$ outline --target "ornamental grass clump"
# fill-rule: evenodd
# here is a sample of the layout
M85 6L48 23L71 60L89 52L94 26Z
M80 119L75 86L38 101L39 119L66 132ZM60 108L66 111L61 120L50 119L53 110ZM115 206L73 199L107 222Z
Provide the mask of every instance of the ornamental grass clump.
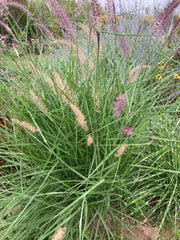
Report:
M42 240L50 239L55 240L66 239L70 240L79 239L127 239L138 238L134 229L137 228L142 234L142 228L151 226L156 236L168 219L173 218L174 233L178 226L176 219L179 213L180 182L179 154L180 150L179 141L179 99L172 101L173 87L179 80L177 47L166 49L148 36L148 41L138 37L135 47L145 44L138 55L136 51L131 51L131 58L127 58L122 52L122 48L113 37L108 38L106 33L101 32L103 54L93 62L93 50L87 57L88 43L84 44L81 38L78 44L67 39L46 39L48 48L46 52L38 55L27 53L20 44L25 56L5 55L0 55L3 60L3 67L7 69L9 74L1 73L0 84L0 101L1 105L0 128L0 212L0 239L23 240L37 239ZM154 81L155 73L163 73L163 77L159 81ZM147 47L147 42L153 44ZM176 48L176 57L174 54Z

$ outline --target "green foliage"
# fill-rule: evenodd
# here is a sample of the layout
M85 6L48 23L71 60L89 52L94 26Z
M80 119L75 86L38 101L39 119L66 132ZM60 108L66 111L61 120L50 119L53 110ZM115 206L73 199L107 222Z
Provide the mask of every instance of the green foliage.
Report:
M58 228L66 228L64 239L124 239L130 237L132 223L143 224L147 222L156 223L161 230L166 219L170 217L174 220L174 229L177 228L177 217L179 213L180 183L180 165L179 154L180 150L179 131L179 98L174 99L174 84L178 89L177 79L173 79L177 73L178 59L172 61L172 55L176 49L176 44L168 49L162 48L161 42L155 41L148 36L144 38L139 38L129 58L125 59L122 54L122 50L117 41L117 37L108 32L101 35L101 42L103 46L103 54L94 58L93 47L88 40L88 36L82 36L80 43L81 48L66 45L58 45L46 40L49 48L43 55L40 47L39 56L34 52L25 50L24 41L19 45L20 51L24 54L23 59L12 52L0 54L3 61L0 82L0 105L1 109L0 122L0 163L1 167L0 184L0 206L1 212L0 219L1 239L41 240L51 239ZM127 97L127 105L118 117L114 117L114 102L117 96L126 93ZM127 84L130 71L136 68L139 61L142 67L133 83ZM128 126L132 128L132 133L128 136L122 133L122 129ZM85 62L78 58L80 49L84 55ZM164 77L155 79L155 75L160 73ZM88 145L88 140L91 135L93 141ZM143 68L144 64L148 64L151 68ZM164 69L169 60L173 62ZM122 153L116 155L121 147ZM145 41L146 47L142 48Z

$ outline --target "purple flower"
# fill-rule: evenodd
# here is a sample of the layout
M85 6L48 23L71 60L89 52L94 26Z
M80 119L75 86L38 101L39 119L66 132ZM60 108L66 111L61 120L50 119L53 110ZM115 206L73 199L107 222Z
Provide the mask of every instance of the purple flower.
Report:
M93 14L94 17L100 17L101 16L101 12L100 5L97 0L92 0L91 2Z
M117 117L120 116L121 112L124 111L125 107L127 104L127 98L126 93L122 94L121 94L116 97L114 104L114 111L115 113L113 117Z
M58 3L58 1L56 0L46 0L45 3L48 7L56 16L59 24L61 28L65 30L63 34L64 34L65 37L69 39L73 39L74 38L74 34L73 25L71 21L65 12Z
M132 135L133 131L133 128L132 128L128 126L127 126L123 128L122 131L123 134L128 136Z

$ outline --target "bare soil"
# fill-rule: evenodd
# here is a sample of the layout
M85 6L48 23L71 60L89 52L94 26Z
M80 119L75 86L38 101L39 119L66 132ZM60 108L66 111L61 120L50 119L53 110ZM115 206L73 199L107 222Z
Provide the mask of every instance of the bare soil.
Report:
M132 219L130 219L119 213L117 214L116 212L116 217L121 220L117 223L109 212L107 214L106 221L105 223L107 227L116 237L111 239L120 240L173 240L180 240L180 238L174 238L174 234L171 229L172 229L170 224L167 224L166 228L163 228L163 233L158 231L157 227L153 226L153 224L149 222L146 222L146 224L140 224L140 221ZM109 239L108 234L104 226L99 217L100 216L96 216L93 220L89 227L89 230L91 238L92 239L100 240L104 239L103 240ZM99 238L95 237L95 233L97 230ZM89 218L93 217L93 213L91 217ZM180 226L179 229L180 231Z

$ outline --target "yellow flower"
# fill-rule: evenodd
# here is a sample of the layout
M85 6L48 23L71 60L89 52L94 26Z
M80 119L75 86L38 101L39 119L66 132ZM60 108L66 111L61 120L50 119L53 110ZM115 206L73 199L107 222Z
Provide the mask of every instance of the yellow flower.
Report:
M107 20L107 16L105 15L102 16L102 21L105 22Z
M120 16L117 16L116 19L119 20L120 18Z
M164 69L164 66L162 66L158 68L161 70Z
M163 77L159 74L155 75L155 80L159 80Z
M155 80L157 80L159 75L161 74L157 74L156 76L155 74Z
M180 79L180 76L178 74L174 74L174 78Z

